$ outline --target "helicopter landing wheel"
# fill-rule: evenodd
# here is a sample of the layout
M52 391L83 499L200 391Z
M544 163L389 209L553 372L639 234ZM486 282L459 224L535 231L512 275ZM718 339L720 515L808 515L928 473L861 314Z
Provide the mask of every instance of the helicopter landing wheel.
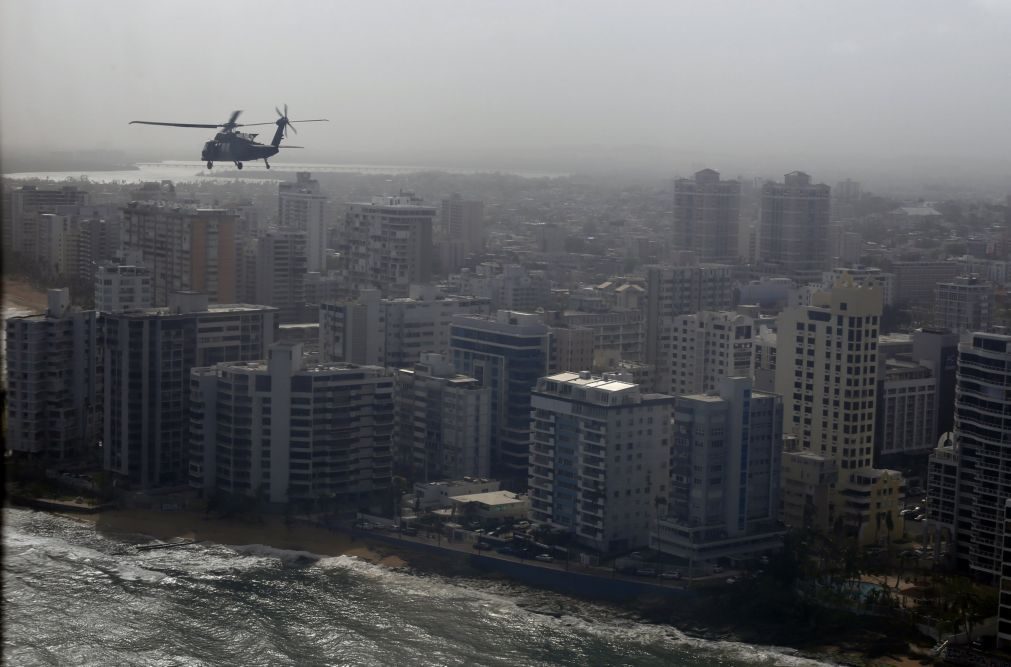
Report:
M269 171L270 167L269 162L265 159L264 162L267 170L268 169Z
M241 162L237 162L236 165L237 169L241 170L243 169L243 165Z
M210 161L209 160L206 164L207 169L210 170L213 168L213 163Z

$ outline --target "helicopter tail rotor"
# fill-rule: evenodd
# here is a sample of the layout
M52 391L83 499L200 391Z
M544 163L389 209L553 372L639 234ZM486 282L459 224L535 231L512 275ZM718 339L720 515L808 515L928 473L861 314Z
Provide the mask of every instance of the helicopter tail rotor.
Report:
M288 117L288 105L284 104L284 109L283 113L279 108L275 106L275 110L278 114L279 118L275 122L278 128L271 143L275 146L279 145L282 138L287 138L287 131L289 127L293 133L298 134L297 129L293 124L297 122L316 122L327 121L327 119L311 119L296 121L291 121Z

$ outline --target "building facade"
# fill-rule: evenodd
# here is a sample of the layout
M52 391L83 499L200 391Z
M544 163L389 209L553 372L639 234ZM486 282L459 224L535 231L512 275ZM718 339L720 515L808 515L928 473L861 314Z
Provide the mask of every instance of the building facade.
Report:
M452 362L456 371L477 379L483 386L491 389L491 456L492 474L508 488L522 489L526 485L530 434L531 391L547 371L550 355L550 337L548 328L537 315L499 310L494 316L454 315L450 329L450 346Z
M436 353L423 353L414 368L401 368L394 372L396 404L395 458L413 479L425 482L468 477L487 478L490 473L491 390L471 377L456 373L446 357Z
M133 488L164 487L186 483L188 463L188 428L189 374L191 369L223 362L264 358L275 334L276 310L270 307L220 304L209 306L206 295L194 293L173 294L169 307L104 314L104 467Z
M375 512L385 505L392 484L393 382L388 372L382 368L338 363L308 363L298 343L276 343L269 348L266 360L226 363L192 369L189 375L191 420L189 470L190 484L209 495L217 493L250 498L264 498L275 504L300 503L351 517L359 510Z
M412 286L407 298L381 298L379 290L361 290L357 299L353 301L324 302L320 306L320 348L324 360L371 364L394 368L408 367L418 362L424 352L449 354L450 328L454 316L463 314L484 315L489 314L489 300L485 298L447 295L430 286Z
M665 513L652 536L651 546L659 551L693 562L708 562L730 557L746 557L776 550L781 546L784 529L778 520L780 511L780 476L782 437L782 399L777 395L754 391L748 377L726 377L721 380L718 392L680 396L675 399L673 444L671 450L669 497Z
M754 340L754 324L752 318L730 311L703 311L696 314L683 315L673 318L669 346L666 351L670 358L669 365L671 373L667 387L658 381L658 387L675 396L712 392L719 390L723 378L733 376L750 378L753 372Z
M213 303L233 303L236 299L236 227L237 215L223 209L198 208L147 202L131 202L124 211L123 238L123 252L126 263L144 266L151 271L153 300L156 307L167 306L171 293L183 291L196 291L208 294Z
M436 208L425 205L413 195L404 194L390 197L374 197L370 203L348 203L344 228L345 253L348 282L355 287L379 289L386 297L407 297L411 284L422 284L431 282L433 259L432 231Z
M530 519L571 532L577 541L602 553L614 552L648 544L661 503L668 491L667 467L670 448L670 417L674 397L643 393L622 374L606 374L596 378L586 371L577 373L565 372L539 379L533 394L529 470Z
M97 445L101 437L102 394L101 337L96 312L71 309L68 289L48 290L48 307L44 314L6 319L5 360L6 368L7 412L6 451L54 461L94 462L99 452Z
M936 286L934 305L934 320L935 326L959 332L985 331L989 329L995 309L995 286L989 282L981 280L975 275L956 277L948 281L938 282Z
M674 247L679 250L694 251L701 262L736 263L738 259L738 229L740 221L740 183L735 180L721 180L719 172L711 169L704 169L696 173L692 179L677 179L675 183L674 204Z
M328 203L325 195L321 193L318 181L311 178L310 172L296 172L296 183L282 182L278 184L278 227L289 229L305 233L306 257L306 271L323 272L326 268L325 260L329 227L328 220Z
M811 306L788 309L778 319L776 389L784 400L784 432L797 438L800 451L819 457L837 467L837 481L826 497L828 506L813 509L821 530L842 530L864 544L900 536L902 532L901 505L904 481L897 471L873 469L875 422L878 379L878 337L882 308L882 293L875 288L861 287L845 279L828 292L816 292ZM793 466L792 455L784 458L784 479L804 466Z
M97 311L103 313L123 312L129 310L144 309L153 307L152 282L150 271L144 267L113 264L100 264L95 275L95 306Z
M810 175L796 171L785 175L783 183L766 183L762 188L761 218L759 228L759 261L768 271L803 281L817 280L828 267L829 258L830 186L823 184L812 184Z

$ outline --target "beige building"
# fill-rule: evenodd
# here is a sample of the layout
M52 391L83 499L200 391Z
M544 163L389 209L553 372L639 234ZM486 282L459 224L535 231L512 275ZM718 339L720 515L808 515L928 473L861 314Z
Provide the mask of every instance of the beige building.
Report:
M234 303L236 299L236 232L237 214L223 209L198 208L151 202L131 202L124 211L123 253L127 263L143 266L151 271L153 304L157 307L168 305L170 294L182 291L194 291L207 294L213 303Z
M798 454L810 454L825 460L784 460L784 484L807 484L815 479L811 468L818 468L817 480L825 482L833 465L837 478L829 489L811 494L815 507L806 513L809 525L824 530L842 530L866 544L901 536L903 527L899 516L904 480L898 472L872 468L878 367L878 331L882 310L882 295L879 289L859 286L845 278L830 291L813 294L812 305L788 309L778 319L776 389L784 398L784 433L798 438ZM805 480L797 477L803 469L809 471ZM789 517L796 524L797 516Z

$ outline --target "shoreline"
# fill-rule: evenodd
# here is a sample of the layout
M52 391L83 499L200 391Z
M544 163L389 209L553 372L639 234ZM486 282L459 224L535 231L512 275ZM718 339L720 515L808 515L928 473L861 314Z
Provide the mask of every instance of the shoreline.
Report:
M44 312L48 306L47 295L44 289L37 288L22 278L16 278L4 277L2 288L2 305L4 309L23 309L35 312Z
M261 545L276 549L305 553L320 557L348 556L391 569L413 568L419 571L449 575L460 574L457 563L441 559L438 555L404 550L397 554L393 546L302 522L286 523L281 516L267 516L254 521L210 516L198 511L186 510L171 511L113 509L91 514L52 513L80 522L90 524L103 536L143 536L162 541L182 539L234 547ZM783 645L801 656L843 664L888 667L910 667L932 663L910 647L906 652L872 656L858 649L860 641L846 641L828 636L824 644ZM647 622L669 625L692 636L729 635L736 641L761 645L762 633L754 628L732 624L702 632L691 630L693 615L676 614L664 620L647 612L644 618L653 618ZM500 576L475 570L467 575L492 579ZM634 610L634 605L615 604ZM538 587L516 582L518 586Z
M392 568L403 568L408 562L399 556L387 553L349 535L340 534L320 527L298 522L286 524L280 516L264 517L262 521L253 522L212 516L189 510L174 511L114 509L88 514L55 513L73 520L93 525L98 533L104 536L140 535L163 541L183 539L234 547L260 544L278 549L307 552L319 557L353 556L374 564Z

